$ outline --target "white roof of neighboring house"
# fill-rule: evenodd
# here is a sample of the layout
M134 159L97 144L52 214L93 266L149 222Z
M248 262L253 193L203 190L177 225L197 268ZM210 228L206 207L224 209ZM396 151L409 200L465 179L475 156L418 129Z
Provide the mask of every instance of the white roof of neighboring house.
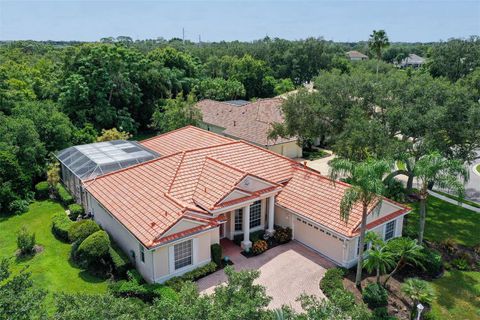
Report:
M346 55L350 58L361 58L365 59L369 57L364 54L363 54L360 52L354 50L346 52Z
M418 64L422 64L425 62L425 58L419 56L415 54L409 54L406 58L402 60L401 65L409 65L413 64L417 65Z

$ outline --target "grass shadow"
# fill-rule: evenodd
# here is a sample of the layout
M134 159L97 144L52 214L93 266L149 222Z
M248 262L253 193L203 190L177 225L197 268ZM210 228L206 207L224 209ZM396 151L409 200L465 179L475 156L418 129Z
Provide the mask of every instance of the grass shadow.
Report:
M457 271L450 271L444 275L441 279L434 281L437 292L437 300L438 304L448 309L452 309L454 306L458 305L457 301L462 300L480 310L480 300L477 298L480 293L475 287L479 285L480 281L469 275L465 272Z

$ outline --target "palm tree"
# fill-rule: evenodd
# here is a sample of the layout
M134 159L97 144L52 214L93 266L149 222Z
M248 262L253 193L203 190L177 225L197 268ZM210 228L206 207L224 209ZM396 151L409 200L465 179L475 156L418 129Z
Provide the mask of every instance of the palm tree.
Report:
M406 295L412 300L411 309L411 318L415 317L416 307L419 303L425 303L429 304L434 300L435 294L432 288L428 282L417 278L409 278L402 284L401 288L402 292Z
M384 185L381 178L390 171L391 165L387 162L383 160L377 160L369 159L363 162L356 163L345 159L337 158L331 161L330 177L335 181L341 176L347 176L350 183L351 187L347 189L341 201L340 208L340 218L347 222L354 205L358 204L362 204L362 217L360 229L359 248L358 260L357 264L356 283L357 287L360 287L363 262L363 258L366 228L366 224L369 207L375 204L381 200L381 195L384 190Z
M469 177L469 173L462 162L458 160L452 160L446 159L436 152L421 157L416 163L413 171L419 182L420 213L418 240L418 244L422 244L425 226L426 214L426 208L428 197L429 184L434 183L442 189L446 189L454 191L459 197L460 199L464 197L465 190L464 186ZM459 181L460 177L463 181Z
M383 241L380 240L376 242L368 252L368 254L364 261L363 265L369 273L372 273L375 269L376 273L376 281L380 286L380 275L387 273L387 271L395 266L394 253L390 252ZM368 240L368 233L367 238Z
M370 36L368 43L369 48L375 53L377 60L377 65L376 72L378 76L379 62L382 57L382 50L390 45L388 37L385 31L386 30L373 30L373 32Z
M404 267L408 265L413 266L418 266L423 268L423 257L422 253L423 247L416 242L418 241L407 238L396 238L389 241L386 246L386 250L392 253L395 261L397 261L395 267L385 280L383 285L385 286L390 278L396 273Z

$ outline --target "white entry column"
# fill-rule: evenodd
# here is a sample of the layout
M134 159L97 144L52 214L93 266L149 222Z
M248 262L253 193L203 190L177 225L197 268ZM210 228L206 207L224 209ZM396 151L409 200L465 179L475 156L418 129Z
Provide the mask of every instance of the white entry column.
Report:
M250 205L248 205L243 208L243 229L244 239L241 244L243 249L247 249L251 248L252 244L249 238L250 234Z
M268 199L268 224L267 233L271 235L275 232L274 227L274 206L275 198L274 196L270 196Z

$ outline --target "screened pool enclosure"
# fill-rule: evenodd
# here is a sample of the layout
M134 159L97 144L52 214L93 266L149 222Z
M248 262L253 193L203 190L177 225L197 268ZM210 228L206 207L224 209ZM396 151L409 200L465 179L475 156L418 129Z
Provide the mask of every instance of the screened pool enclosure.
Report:
M61 165L61 174L62 180L67 189L72 193L78 203L85 203L82 181L93 179L99 176L159 157L157 153L144 147L135 141L113 140L114 141L101 142L70 147L59 152L56 156Z

